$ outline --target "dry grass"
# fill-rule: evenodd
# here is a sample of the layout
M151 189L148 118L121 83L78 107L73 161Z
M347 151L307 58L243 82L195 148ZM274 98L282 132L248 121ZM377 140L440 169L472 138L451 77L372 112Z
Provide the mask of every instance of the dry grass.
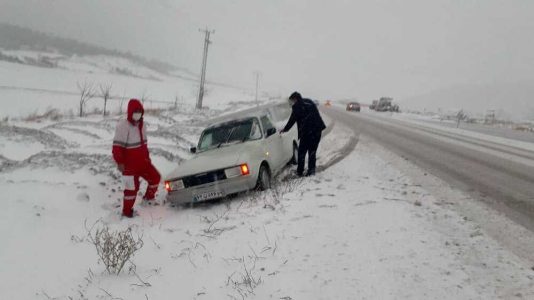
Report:
M94 229L97 224L102 223L98 221L90 228L86 228L89 241L95 246L99 259L105 266L109 274L120 274L126 263L134 256L137 251L143 247L143 242L142 237L138 235L135 238L131 226L123 230L112 231L106 224L101 224L98 228Z
M45 112L41 114L34 112L22 118L22 121L31 122L40 122L44 120L47 120L58 121L64 118L64 116L58 109L49 107L50 108L47 108Z

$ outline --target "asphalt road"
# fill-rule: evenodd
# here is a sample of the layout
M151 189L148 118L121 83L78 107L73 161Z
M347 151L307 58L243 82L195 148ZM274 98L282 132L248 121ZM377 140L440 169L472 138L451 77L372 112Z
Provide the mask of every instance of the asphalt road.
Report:
M426 171L444 180L452 186L468 193L476 198L484 201L527 228L534 231L534 152L527 151L513 147L480 140L471 139L436 130L427 129L423 127L405 122L382 117L374 114L347 112L340 108L333 107L322 109L323 113L353 129L356 133L368 136L389 150L409 160Z

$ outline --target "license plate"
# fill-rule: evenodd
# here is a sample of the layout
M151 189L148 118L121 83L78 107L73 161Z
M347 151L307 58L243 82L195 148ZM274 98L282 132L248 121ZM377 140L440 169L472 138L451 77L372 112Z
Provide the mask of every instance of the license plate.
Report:
M202 201L211 199L220 198L224 196L222 192L218 191L214 191L216 192L208 192L200 194L194 196L194 201Z

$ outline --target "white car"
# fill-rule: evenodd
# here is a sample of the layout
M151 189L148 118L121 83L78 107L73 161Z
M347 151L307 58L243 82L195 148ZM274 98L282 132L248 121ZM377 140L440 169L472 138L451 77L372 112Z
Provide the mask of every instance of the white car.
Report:
M197 147L191 148L191 152L195 154L193 158L182 163L166 177L165 184L168 202L176 204L194 203L226 196L253 189L264 190L270 188L272 177L279 173L289 163L296 162L298 151L296 125L287 133L279 134L275 124L281 125L284 121L273 122L276 115L280 116L280 112L274 114L272 110L218 123L207 127L202 133Z

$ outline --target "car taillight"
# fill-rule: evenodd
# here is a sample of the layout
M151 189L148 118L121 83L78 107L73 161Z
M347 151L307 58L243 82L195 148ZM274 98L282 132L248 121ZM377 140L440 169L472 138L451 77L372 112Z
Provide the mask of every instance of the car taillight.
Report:
M173 191L184 189L185 187L184 183L182 179L176 179L178 180L166 181L165 182L165 188L168 192Z
M241 172L241 174L244 175L249 175L250 173L250 172L249 168L247 164L243 164L240 166Z
M250 170L249 169L248 164L244 163L246 164L242 164L235 167L225 169L224 171L227 179L233 178L236 177L248 175L250 174Z

